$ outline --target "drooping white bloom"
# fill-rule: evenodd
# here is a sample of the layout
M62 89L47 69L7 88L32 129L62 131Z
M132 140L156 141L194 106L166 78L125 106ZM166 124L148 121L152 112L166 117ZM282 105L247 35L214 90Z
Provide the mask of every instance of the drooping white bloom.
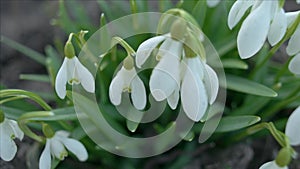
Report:
M156 57L161 58L159 62L155 68L154 69L150 78L150 90L153 96L157 101L161 101L169 97L175 90L180 84L180 58L182 51L182 43L178 41L172 39L168 37L162 44L159 49L158 56Z
M250 14L246 18L243 22L237 37L237 45L239 54L242 59L246 59L251 57L257 53L261 49L264 44L266 39L268 38L269 43L273 46L279 42L283 37L286 31L287 27L287 21L284 10L279 6L279 0L269 1L252 0L254 1L237 0L232 7L229 13L228 20L228 24L230 29L236 26L236 25L241 19L249 8L252 6Z
M283 167L279 167L276 163L275 161L271 161L269 162L268 162L262 165L259 169L288 169L288 167L287 166Z
M290 62L288 67L290 71L296 75L300 75L300 53L297 54L297 55L292 58Z
M123 92L127 91L131 93L131 97L133 104L136 109L141 110L145 108L146 104L146 91L144 85L142 81L138 76L136 71L134 67L128 70L123 65L122 67L112 81L109 88L109 95L111 102L115 105L120 105L121 101L121 97Z
M2 160L7 161L11 161L14 157L17 151L17 147L13 139L16 138L17 138L20 140L22 140L24 136L24 134L22 130L19 127L16 121L5 118L4 117L4 121L1 123L0 124L0 156Z
M300 105L290 116L287 122L285 132L286 136L289 138L290 144L290 145L295 146L296 146L300 145L300 134L299 136L300 130L300 126L299 128L300 120ZM288 169L288 167L287 166L281 167L276 164L276 161L270 161L272 162L268 162L262 165L259 169Z
M220 2L220 0L207 0L207 4L209 7L213 7L217 6Z
M286 127L285 133L288 137L292 146L296 146L300 145L300 126L299 128L300 120L300 105L290 116L287 122Z
M77 84L81 83L84 89L90 93L94 93L95 89L95 84L93 75L91 74L87 68L83 66L76 56L72 58L65 57L64 61L57 74L56 80L55 83L55 89L58 96L62 99L64 99L66 95L66 83L68 82L70 85Z
M51 160L52 158L56 158L60 160L64 160L64 159L68 154L67 150L66 149L73 153L80 161L86 161L88 157L88 154L83 144L76 140L71 138L68 138L69 134L68 132L64 131L57 131L53 137L51 138L47 138L45 147L43 151L39 160L39 168L42 169L51 169Z
M217 96L219 84L217 75L214 70L201 60L199 56L195 56L190 58L185 57L184 53L183 43L172 38L166 35L162 35L147 40L140 45L137 51L136 59L137 65L141 66L147 59L155 48L160 44L158 53L156 57L159 62L154 68L150 78L150 92L157 101L161 101L167 99L168 104L172 109L176 109L180 96L183 109L189 118L194 121L199 121L203 116L209 104L213 104Z
M291 37L288 43L288 45L286 49L287 54L291 56L296 55L298 53L300 53L300 24L299 24L296 29L292 36ZM300 11L295 11L297 12L292 12L286 13L287 21L289 25L289 28L295 21L297 16L299 15Z

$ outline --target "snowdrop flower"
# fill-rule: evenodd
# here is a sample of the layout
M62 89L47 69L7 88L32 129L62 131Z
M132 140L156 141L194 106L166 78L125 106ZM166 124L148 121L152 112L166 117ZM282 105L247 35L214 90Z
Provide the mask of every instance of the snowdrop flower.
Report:
M42 169L51 169L51 160L52 158L56 158L60 160L64 160L64 159L68 154L67 150L66 149L73 153L80 161L86 161L88 157L88 154L83 144L76 140L68 137L70 133L69 133L65 131L57 131L52 138L47 138L45 147L43 151L39 160L39 168Z
M58 96L62 99L64 99L66 95L66 83L68 82L70 85L77 84L81 83L84 89L90 93L94 93L95 89L94 78L93 76L85 66L81 64L81 63L75 55L74 49L72 44L68 41L65 46L65 54L66 56L64 60L62 65L59 70L55 81L55 89Z
M123 92L127 91L131 93L131 97L133 104L136 109L141 110L145 108L146 104L146 91L143 83L141 79L139 78L135 69L133 60L131 56L129 56L125 58L125 59L122 67L112 81L109 88L109 95L111 102L115 105L119 105L121 102L121 97Z
M14 157L15 156L17 151L17 147L13 139L16 138L17 138L20 140L22 140L24 136L24 134L22 130L19 127L16 121L5 118L3 112L0 112L1 117L0 118L0 156L2 160L7 161L11 161Z
M289 139L290 143L292 146L296 146L300 145L300 134L299 136L300 130L299 126L300 122L300 105L290 116L287 122L286 127L285 133Z
M299 53L293 57L290 62L288 67L290 71L296 75L300 75L300 53Z
M300 122L300 105L290 116L287 122L286 127L285 133L288 138L289 138L290 144L292 146L299 146L300 144L300 134L299 136L300 130L299 126ZM283 148L278 154L278 156L283 156L281 157L285 159L282 161L280 159L278 160L280 164L282 162L282 165L278 164L277 160L275 160L264 164L258 169L288 169L288 167L287 166L290 161L290 159L288 156L292 155L288 152L285 151L290 151L286 148Z
M213 7L217 6L220 2L220 0L207 0L207 4L209 7Z
M199 121L203 116L206 111L208 104L212 104L215 100L218 92L218 86L219 86L217 74L197 55L190 50L183 41L191 42L191 34L186 34L187 25L186 25L180 21L179 22L175 21L171 28L171 36L167 34L151 38L142 43L139 47L136 54L136 62L138 67L141 67L150 55L153 50L160 44L158 53L156 57L158 63L153 70L150 79L150 91L156 101L161 101L167 99L169 105L172 109L176 109L180 96L184 111L191 120L195 121Z
M239 54L242 59L246 59L251 57L257 53L261 49L264 44L266 39L268 39L269 43L273 46L277 44L283 37L287 29L287 21L284 10L279 6L279 1L277 0L272 1L250 0L237 0L233 5L229 13L228 20L228 25L230 29L236 26L241 19L249 8L252 7L250 13L243 22L238 34L237 41L237 45Z
M288 167L287 166L283 167L279 167L276 163L275 161L271 161L269 162L268 162L262 165L259 169L288 169Z
M286 49L287 54L291 56L295 55L291 60L289 64L289 70L293 73L297 75L300 75L300 37L300 24L299 24L296 29L294 33L291 37L288 43L288 45ZM295 11L297 12L292 12L286 13L286 15L289 27L294 23L296 19L300 12L300 11Z

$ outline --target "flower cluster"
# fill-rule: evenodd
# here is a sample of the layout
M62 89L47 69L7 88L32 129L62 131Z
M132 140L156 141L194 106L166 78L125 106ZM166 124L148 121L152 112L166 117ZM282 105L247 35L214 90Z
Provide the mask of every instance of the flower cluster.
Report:
M300 130L299 126L300 122L300 105L290 116L287 122L286 126L285 135L288 137L290 145L287 146L299 146L300 144L300 134L299 136ZM276 160L263 164L259 169L288 169L287 165L288 165L294 152L292 152L290 151L292 150L287 147L283 148L279 152L277 157Z
M167 99L168 104L172 109L176 109L180 95L183 108L189 118L194 121L199 121L203 116L207 109L208 104L212 104L215 100L217 96L219 84L217 75L213 69L196 53L191 48L191 46L187 46L185 42L195 41L194 36L188 31L190 31L186 23L180 20L176 20L172 25L170 33L151 38L145 41L138 47L136 55L136 63L139 68L143 65L150 56L154 49L158 47L158 52L156 56L157 63L151 75L149 84L151 93L157 101L161 101Z
M254 0L253 1L237 0L233 5L229 13L228 20L228 25L230 29L236 26L241 19L245 14L247 10L251 7L250 13L243 22L239 31L237 39L237 45L239 54L242 59L246 59L251 57L257 53L261 49L264 44L267 38L272 47L277 44L284 36L286 32L288 27L290 26L289 17L290 14L285 12L279 0L270 1L266 1Z

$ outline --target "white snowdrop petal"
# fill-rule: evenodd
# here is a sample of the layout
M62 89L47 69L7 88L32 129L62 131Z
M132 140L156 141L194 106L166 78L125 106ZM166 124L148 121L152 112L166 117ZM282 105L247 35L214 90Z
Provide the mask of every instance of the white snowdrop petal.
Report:
M296 3L299 4L300 4L300 0L296 0Z
M213 7L217 6L220 2L220 0L207 0L207 4L209 7Z
M68 154L63 145L59 140L59 139L52 138L50 142L49 140L50 144L50 151L52 155L53 153L53 157L54 155L57 159L61 160L65 160L64 159L67 155Z
M71 152L81 161L86 161L88 159L88 155L87 151L82 143L74 139L68 138L66 138L61 140L67 149Z
M75 65L79 80L80 81L82 85L85 90L91 93L94 93L95 91L95 81L93 76L86 67L82 65L80 61L76 58L75 57L76 63L76 65Z
M39 162L39 169L51 169L51 157L50 146L50 142L47 140L49 139L47 139L45 147L40 157Z
M296 11L292 12L287 12L285 13L287 20L288 27L289 27L293 24L297 17L300 12L300 11Z
M293 57L290 62L288 67L291 72L297 75L300 75L300 53L299 53Z
M296 146L300 145L300 126L299 128L300 120L300 105L290 116L287 122L286 126L285 133L288 137L291 145Z
M180 77L180 64L179 57L181 53L182 49L182 45L181 43L174 40L173 39L171 43L170 41L170 46L168 50L163 52L162 58L154 69L150 78L150 89L151 93L153 96L157 101L161 101L165 99L170 96L173 92L176 86L179 85Z
M58 131L56 131L55 134L55 136L53 137L58 138L69 137L70 135L70 133L66 131L62 130Z
M178 104L179 98L179 91L180 89L178 85L173 92L167 99L167 101L171 109L175 110Z
M24 132L19 128L19 126L15 120L8 120L8 122L14 133L15 137L16 137L21 140L22 140L24 136Z
M291 56L296 54L299 53L300 53L300 24L299 24L296 29L294 33L291 37L288 43L288 45L286 49L287 54Z
M268 162L262 165L259 169L288 169L288 167L280 167L274 162L276 161L271 161L269 162Z
M145 62L147 60L151 53L158 45L160 43L165 39L165 36L158 36L151 38L143 42L138 48L136 54L136 63L137 67L141 68L141 67Z
M236 25L244 15L245 13L249 8L249 7L253 5L254 1L237 0L233 5L230 10L228 17L228 25L230 29L231 29L236 26Z
M6 124L3 122L4 124L3 123L0 127L1 138L0 136L0 156L2 160L7 161L11 161L15 156L17 151L17 147L15 143L12 139L11 136L11 132L7 130L9 126L4 126L4 125L8 125L6 122Z
M140 79L137 74L133 79L131 83L131 96L133 104L136 109L141 110L145 108L146 104L146 91L143 83L141 79Z
M284 36L287 29L287 21L284 10L281 7L276 13L271 24L270 29L268 35L268 40L271 45L272 46L276 45L283 37Z
M250 13L243 23L237 37L237 45L239 54L242 59L246 59L249 58L258 52L262 47L267 37L268 32L270 25L271 18L271 14L270 9L272 1L263 1L255 10Z
M74 57L70 59L66 57L65 58L66 62L67 76L68 83L71 85L75 84L79 84L80 83L79 80L77 72L75 70L76 64L78 60L76 56L74 56Z
M121 98L123 90L124 82L122 77L121 74L122 68L113 79L110 85L109 90L109 97L111 102L115 105L120 105L121 101Z
M208 96L209 102L211 104L213 104L216 99L218 93L219 87L219 82L218 77L216 73L209 65L205 64L206 71L207 73L205 77L204 75L205 79L204 82Z
M204 85L197 72L190 67L186 69L186 73L183 79L181 89L181 100L183 108L188 117L192 120L197 122L201 119L206 111L208 104L207 96ZM189 62L188 65L189 67Z
M65 56L65 58L62 65L59 70L56 77L55 84L55 90L57 94L60 97L58 98L64 99L66 95L66 85L68 80L67 75L67 62L68 60Z

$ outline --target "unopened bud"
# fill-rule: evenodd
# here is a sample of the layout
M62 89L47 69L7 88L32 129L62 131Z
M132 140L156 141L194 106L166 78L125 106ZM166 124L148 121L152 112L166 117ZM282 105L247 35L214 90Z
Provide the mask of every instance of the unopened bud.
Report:
M52 138L54 136L54 132L50 125L49 125L45 123L43 123L42 128L43 133L46 137L47 138Z
M289 164L291 161L291 153L289 148L285 147L286 148L282 148L279 152L275 160L276 164L280 167L284 167L288 165L289 165Z
M130 56L128 56L124 59L123 64L123 65L126 70L131 70L134 66L134 62L132 57Z
M5 120L5 116L3 111L1 109L0 112L0 123L1 123Z
M186 22L182 19L179 19L177 20L172 24L170 32L171 32L171 37L174 39L179 41L184 39L185 35L187 31L187 26Z

